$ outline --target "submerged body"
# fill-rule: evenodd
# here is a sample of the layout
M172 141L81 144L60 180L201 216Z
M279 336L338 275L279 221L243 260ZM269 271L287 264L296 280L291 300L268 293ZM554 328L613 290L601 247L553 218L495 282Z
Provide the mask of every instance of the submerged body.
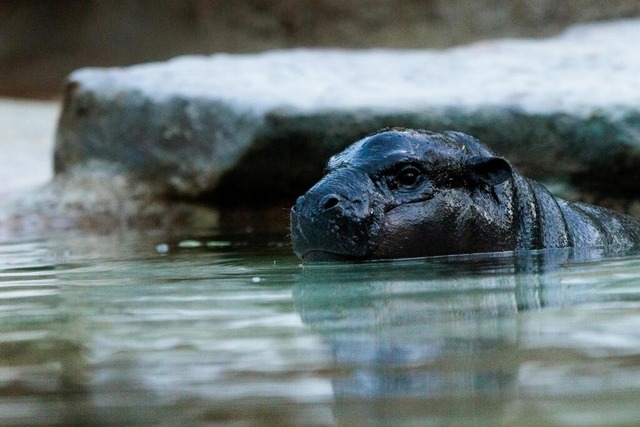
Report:
M587 246L631 246L640 243L640 220L602 208L586 204L569 202L555 197L542 185L521 175L509 162L497 156L472 136L457 132L440 133L420 130L393 129L385 130L360 140L330 159L325 176L304 195L300 197L291 211L291 235L294 252L305 261L386 259L468 253Z

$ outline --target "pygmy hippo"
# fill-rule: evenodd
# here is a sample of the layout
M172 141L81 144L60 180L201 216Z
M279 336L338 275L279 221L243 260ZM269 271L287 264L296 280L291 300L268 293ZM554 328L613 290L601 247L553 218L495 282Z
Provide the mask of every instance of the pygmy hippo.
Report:
M460 132L436 132L406 129L384 129L355 143L329 160L325 176L297 201L291 212L291 237L294 252L305 261L347 261L432 256L437 255L588 246L630 246L640 243L640 220L605 209L582 203L573 203L555 197L542 185L521 175L508 161L496 155L475 138Z

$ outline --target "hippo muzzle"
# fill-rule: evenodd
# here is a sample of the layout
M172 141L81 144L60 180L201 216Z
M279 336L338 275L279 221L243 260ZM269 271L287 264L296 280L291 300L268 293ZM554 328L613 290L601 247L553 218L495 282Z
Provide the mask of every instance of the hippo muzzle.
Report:
M375 247L380 231L380 220L383 208L379 203L379 195L371 179L363 172L351 169L339 169L328 174L304 195L298 198L296 205L291 210L291 236L294 253L306 261L332 261L366 259Z

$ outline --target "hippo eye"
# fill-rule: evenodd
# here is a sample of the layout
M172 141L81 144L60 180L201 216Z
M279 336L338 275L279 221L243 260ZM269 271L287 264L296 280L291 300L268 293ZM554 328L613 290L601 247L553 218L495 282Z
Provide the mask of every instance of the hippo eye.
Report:
M416 167L411 165L407 165L400 169L398 173L396 174L395 179L399 187L410 187L415 185L419 180L421 176L421 170Z

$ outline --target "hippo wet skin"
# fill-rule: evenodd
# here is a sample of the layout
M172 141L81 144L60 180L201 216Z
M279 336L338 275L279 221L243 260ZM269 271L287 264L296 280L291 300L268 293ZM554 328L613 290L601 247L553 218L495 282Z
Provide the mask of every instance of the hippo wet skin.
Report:
M590 246L631 246L640 243L640 220L602 208L581 203L573 203L555 197L542 185L521 175L508 161L497 156L475 138L459 132L438 132L404 129L386 129L358 141L329 160L326 175L305 194L298 199L291 211L291 238L294 252L305 261L348 261L433 256L437 255Z

